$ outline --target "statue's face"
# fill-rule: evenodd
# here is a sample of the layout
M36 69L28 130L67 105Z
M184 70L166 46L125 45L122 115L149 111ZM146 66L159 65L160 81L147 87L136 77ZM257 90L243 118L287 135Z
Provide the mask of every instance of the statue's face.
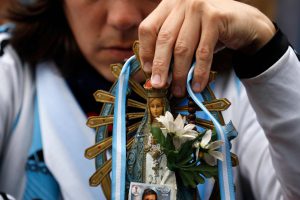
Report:
M151 115L153 118L160 117L158 116L165 114L163 113L164 107L163 98L155 98L151 99L151 100L149 104L149 107Z

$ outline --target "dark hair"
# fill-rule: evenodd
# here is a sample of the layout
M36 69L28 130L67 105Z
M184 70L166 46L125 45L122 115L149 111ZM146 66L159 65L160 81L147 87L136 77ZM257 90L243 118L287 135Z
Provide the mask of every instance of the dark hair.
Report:
M28 63L33 66L37 63L43 61L53 60L58 66L64 74L69 72L79 67L87 64L77 45L66 19L63 7L63 0L36 0L29 4L23 4L18 0L11 0L7 18L14 23L16 26L12 33L12 37L10 42L19 55L22 61Z
M145 197L149 195L155 195L155 199L157 199L157 193L153 190L149 188L148 188L144 190L142 197L143 200L144 198Z

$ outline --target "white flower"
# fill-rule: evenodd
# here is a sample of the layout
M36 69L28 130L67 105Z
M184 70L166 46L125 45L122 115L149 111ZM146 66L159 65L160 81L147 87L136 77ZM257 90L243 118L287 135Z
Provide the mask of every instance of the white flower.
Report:
M197 148L196 151L196 156L198 156L200 147L207 150L207 153L204 153L204 159L208 164L212 166L216 165L217 161L216 159L218 159L222 161L224 161L224 154L216 150L224 144L224 142L220 140L216 141L210 143L212 134L212 130L208 130L203 137L202 136L201 142L197 142L193 145Z
M172 114L168 111L166 111L165 116L160 115L162 116L156 118L158 121L162 123L164 127L160 129L166 137L166 133L172 134L174 136L173 139L174 145L177 150L185 141L194 139L197 137L198 133L197 131L193 130L195 126L194 124L187 124L185 127L185 123L186 119L179 114L178 115L174 121L174 119Z

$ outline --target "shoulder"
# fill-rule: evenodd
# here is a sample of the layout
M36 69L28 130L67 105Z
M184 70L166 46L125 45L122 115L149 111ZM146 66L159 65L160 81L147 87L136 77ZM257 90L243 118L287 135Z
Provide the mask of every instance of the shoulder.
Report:
M32 85L33 81L33 74L31 70L27 65L22 63L19 57L16 52L13 48L9 43L10 34L6 33L0 33L0 47L5 47L1 49L4 52L0 56L0 78L1 82L0 87L0 103L6 105L13 103L17 103L18 99L22 97L24 93L25 85Z
M25 67L23 63L21 62L20 58L16 52L13 48L9 43L10 37L10 33L6 32L0 32L0 75L3 79L0 80L5 80L8 82L6 83L17 81L16 79L20 80L22 79L21 77L25 75L24 73Z

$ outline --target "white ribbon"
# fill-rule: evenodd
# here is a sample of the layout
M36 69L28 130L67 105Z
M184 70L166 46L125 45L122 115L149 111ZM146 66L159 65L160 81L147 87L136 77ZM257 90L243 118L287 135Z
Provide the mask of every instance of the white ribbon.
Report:
M225 134L223 129L219 123L213 116L199 100L194 93L191 88L190 81L192 80L194 68L195 68L195 62L194 62L189 72L187 79L187 89L190 96L195 102L202 110L211 119L216 129L217 134L218 136L218 140L222 140L225 144L220 147L220 151L225 155L225 157L224 161L222 161L218 160L218 174L220 186L220 190L221 198L223 200L231 200L235 199L234 190L232 171L232 166L230 153L229 142Z
M130 72L131 62L135 60L135 56L133 56L127 60L123 67L119 77L117 85L116 92L114 107L114 116L112 146L112 186L111 184L112 192L112 200L125 200L125 186L126 164L126 117L125 119L126 113L125 111L126 107L126 97Z

